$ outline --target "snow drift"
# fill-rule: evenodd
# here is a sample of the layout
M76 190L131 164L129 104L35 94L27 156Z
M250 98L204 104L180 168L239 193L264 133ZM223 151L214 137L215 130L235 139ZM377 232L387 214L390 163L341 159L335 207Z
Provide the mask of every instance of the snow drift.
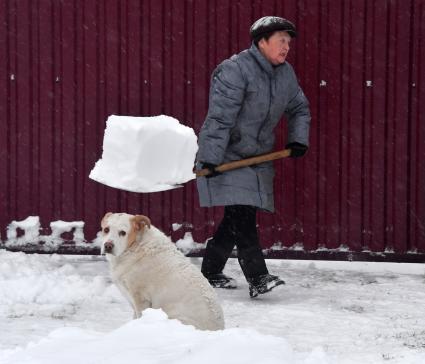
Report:
M251 329L230 329L222 331L200 331L190 326L181 324L178 320L169 320L162 310L146 309L141 319L131 321L116 330L106 334L77 328L62 328L54 331L37 343L29 345L24 349L17 349L6 352L0 359L2 363L38 363L49 364L100 363L104 364L115 363L147 363L151 364L162 363L186 364L211 363L229 363L236 364L259 363L266 364L327 363L324 353L320 350L312 352L307 359L300 359L298 355L294 354L285 339L269 335L261 334ZM233 353L230 358L229 352Z

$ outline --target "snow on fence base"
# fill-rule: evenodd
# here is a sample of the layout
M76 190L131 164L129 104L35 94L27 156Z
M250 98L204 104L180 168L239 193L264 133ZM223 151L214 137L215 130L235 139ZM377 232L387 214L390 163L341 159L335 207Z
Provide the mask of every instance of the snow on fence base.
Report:
M281 250L273 250L267 249L264 254L266 258L273 259L311 260L343 261L355 261L376 262L425 263L425 254L413 252L405 253L398 253L362 251L361 252L351 251L339 251L338 249L320 250L307 251L303 250L293 250L289 249Z
M314 260L341 261L387 262L425 263L425 254L412 252L407 254L401 253L383 253L366 251L362 252L346 251L340 251L337 249L333 249L325 251L321 250L310 251L285 249L277 250L264 249L264 256L268 259ZM96 244L87 241L84 245L78 245L73 241L64 241L59 245L54 248L46 246L41 240L39 243L34 242L19 246L7 246L4 242L0 242L0 249L5 249L9 251L22 252L26 253L47 254L88 255L100 255L100 247ZM203 257L204 250L199 248L189 251L184 249L183 253L189 257ZM236 253L232 253L231 258L237 258Z
M425 263L425 253L410 253L406 254L402 253L384 253L365 251L360 252L348 251L340 251L337 249L305 251L307 250L293 250L289 248L279 250L263 249L263 253L266 259L278 259L301 260L312 260L335 261L350 261L379 262L410 263ZM199 250L199 251L186 254L189 257L199 257L203 256L204 250ZM230 257L233 258L237 258L236 252L233 252Z
M30 243L20 246L8 246L4 243L0 243L0 249L4 249L8 251L15 252L22 252L30 254L53 254L76 255L100 255L100 248L94 244L89 242L86 243L86 246L77 245L72 241L65 241L54 248L46 246L44 242L34 243Z
M25 220L19 221L12 221L7 228L7 240L0 243L0 248L6 249L10 251L22 251L30 253L39 253L80 254L100 254L99 242L97 238L92 242L88 242L84 236L84 221L76 221L68 222L60 220L51 222L50 225L51 235L40 235L41 226L39 216L28 216ZM65 233L72 235L71 239L64 239L62 235Z
M50 223L51 235L40 235L41 226L39 216L30 216L26 219L21 221L12 221L7 228L7 241L0 241L0 249L5 249L11 251L19 251L27 253L49 254L90 255L100 255L100 242L99 235L92 241L86 240L84 236L84 221L78 221L68 222L59 220ZM399 253L389 250L382 252L373 252L369 250L359 251L353 251L347 246L343 244L337 249L320 248L316 250L306 250L302 243L297 243L290 247L283 246L281 241L263 251L266 258L275 259L316 260L345 261L403 262L414 263L425 263L425 254L414 251L403 253ZM177 248L190 257L202 257L206 244L201 244L194 241L191 232L186 231L183 238L176 241ZM173 231L180 229L181 225L173 223ZM65 233L72 234L72 238L67 239L61 236ZM236 258L236 254L234 251L231 257Z

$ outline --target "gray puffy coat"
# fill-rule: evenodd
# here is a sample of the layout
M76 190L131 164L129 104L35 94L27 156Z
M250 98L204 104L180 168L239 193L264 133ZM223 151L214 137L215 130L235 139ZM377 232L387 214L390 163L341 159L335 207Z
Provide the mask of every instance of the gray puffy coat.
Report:
M287 143L298 142L308 146L310 114L308 101L300 88L292 66L287 62L275 68L264 57L254 44L250 48L222 62L213 73L211 83L208 114L200 132L197 161L210 163L218 165L227 162L246 158L273 151L275 140L274 129L284 114L288 123ZM273 187L274 170L272 161L253 166L230 171L211 178L198 178L197 183L201 206L250 205L274 212Z

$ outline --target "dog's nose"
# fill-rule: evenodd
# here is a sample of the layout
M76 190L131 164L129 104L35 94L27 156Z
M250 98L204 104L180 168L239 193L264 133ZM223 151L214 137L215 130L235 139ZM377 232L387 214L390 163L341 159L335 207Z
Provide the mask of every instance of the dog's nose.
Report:
M104 243L104 248L105 252L109 253L110 252L113 250L114 244L110 241L108 241Z

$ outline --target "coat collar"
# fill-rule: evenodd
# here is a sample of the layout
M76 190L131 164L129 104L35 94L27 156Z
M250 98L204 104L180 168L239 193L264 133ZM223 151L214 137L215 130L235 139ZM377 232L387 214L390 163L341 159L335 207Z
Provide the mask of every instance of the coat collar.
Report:
M269 77L273 77L275 75L275 71L281 67L283 65L280 65L275 68L272 65L262 54L258 48L253 42L249 50L250 53L254 58L260 66L269 76Z

